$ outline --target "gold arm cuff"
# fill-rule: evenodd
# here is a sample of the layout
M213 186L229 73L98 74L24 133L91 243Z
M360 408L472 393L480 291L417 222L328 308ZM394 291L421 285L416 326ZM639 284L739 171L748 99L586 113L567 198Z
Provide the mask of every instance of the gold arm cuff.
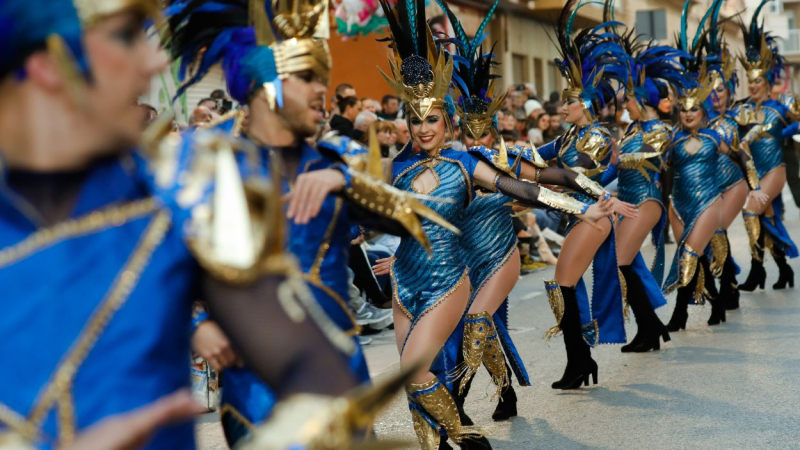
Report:
M592 180L583 174L578 173L576 179L576 183L582 188L586 191L590 193L594 198L600 198L604 195L605 191L598 183Z
M746 177L747 182L751 189L754 190L759 189L759 179L757 171L755 167L754 161L751 159L745 163Z
M539 186L539 193L536 200L541 203L569 214L576 215L583 214L588 206L585 204L565 194L555 192L541 186Z
M413 197L410 193L400 190L367 175L353 170L348 170L351 180L350 187L344 190L344 195L362 208L377 215L399 222L430 254L431 246L422 226L421 218L425 218L455 233L460 233L458 229L438 214Z

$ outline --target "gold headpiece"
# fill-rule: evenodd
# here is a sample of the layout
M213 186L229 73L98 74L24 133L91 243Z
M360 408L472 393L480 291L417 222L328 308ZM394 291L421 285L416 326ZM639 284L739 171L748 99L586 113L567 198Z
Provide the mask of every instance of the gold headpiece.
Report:
M774 67L773 52L767 42L765 35L762 35L761 40L760 52L757 60L753 61L749 61L745 55L740 55L739 59L746 71L748 79L751 83L760 77L767 79L767 76Z
M476 96L472 96L460 102L456 105L457 113L462 120L462 128L475 140L481 139L487 129L496 134L494 126L494 118L498 111L501 109L507 95L507 91L497 97L494 97L494 82L491 82L486 97L492 100L489 102ZM470 106L480 104L481 102L486 108L475 108L478 110L470 111ZM465 92L460 94L464 96Z
M329 3L325 0L272 0L272 10L275 16L270 20L265 9L263 0L250 0L250 20L255 29L258 45L270 47L273 51L275 63L279 78L284 81L293 73L310 70L327 84L329 80L331 67L331 59L327 41L330 37L329 20ZM267 82L264 88L269 104L274 107L276 90Z
M688 111L696 106L702 108L703 104L713 91L714 87L714 82L713 78L707 71L705 62L702 63L697 80L699 86L682 92L679 98L679 102L681 109Z

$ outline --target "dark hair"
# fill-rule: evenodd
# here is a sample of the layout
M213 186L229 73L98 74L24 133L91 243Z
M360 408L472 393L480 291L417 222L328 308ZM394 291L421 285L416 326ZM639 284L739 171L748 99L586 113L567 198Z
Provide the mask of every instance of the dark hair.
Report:
M340 112L343 114L347 107L353 107L357 105L359 101L358 97L350 96L348 97L343 97L338 99L337 104Z
M561 95L559 92L555 91L554 91L550 93L549 98L549 99L551 103L555 103L561 100Z
M399 103L399 98L396 96L389 94L386 95L384 95L381 100L381 104L384 105L388 103L390 101L394 99L394 100L398 100Z
M217 89L213 91L212 91L210 95L210 98L215 99L213 100L224 99L226 96L226 92L222 89Z
M354 89L354 88L351 84L345 83L340 83L335 89L335 94L337 98L341 100L342 99L342 95L346 90L350 89Z
M197 106L201 106L204 102L210 101L215 103L216 106L216 101L215 99L210 97L205 97L207 98L202 98L202 99L198 101Z
M546 104L545 109L546 114L551 115L557 115L558 113L557 109L555 106L551 105L547 105Z

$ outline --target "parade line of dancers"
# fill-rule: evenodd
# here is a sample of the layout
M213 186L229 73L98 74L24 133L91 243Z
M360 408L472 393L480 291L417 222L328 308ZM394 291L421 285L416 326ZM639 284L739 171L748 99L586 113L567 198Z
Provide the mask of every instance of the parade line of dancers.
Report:
M367 147L335 134L317 140L332 63L328 47L328 2L321 0L3 0L0 4L0 171L0 274L6 310L0 319L0 355L12 363L0 382L0 448L119 449L194 449L191 417L197 412L187 393L190 338L202 323L215 324L231 341L241 359L219 356L225 368L221 420L229 445L247 449L345 449L370 438L375 415L403 388L421 449L490 449L490 442L463 409L474 375L484 366L495 386L495 422L518 415L514 379L523 387L531 382L508 329L508 296L518 279L520 258L511 216L529 208L552 208L570 216L554 277L543 286L556 321L544 338L563 335L568 363L552 389L567 390L599 382L599 369L590 352L598 344L623 344L622 352L653 352L686 326L690 304L711 304L708 326L726 322L726 311L739 308L739 292L765 288L767 248L780 271L774 290L795 286L788 259L799 255L783 223L781 191L787 178L781 141L797 133L800 102L790 95L771 100L771 87L785 69L776 43L758 20L765 0L741 28L747 49L737 56L725 45L724 33L723 0L712 0L695 31L686 26L691 0L684 5L680 33L673 47L642 39L633 28L615 20L613 0L605 1L603 24L575 30L578 0L566 0L552 35L560 56L556 62L566 82L561 113L570 130L539 149L509 145L498 135L496 115L505 100L486 30L498 0L476 30L466 30L444 0L436 0L452 25L453 36L433 34L427 22L425 0L378 0L388 24L389 70L380 74L403 103L412 140L387 164L373 135ZM377 261L373 273L390 276L400 374L372 384L348 302L350 242L365 229L401 236L395 256ZM234 111L209 125L177 134L165 113L142 134L137 99L169 62L164 52L152 45L145 30L157 31L167 55L179 62L180 94L221 64L230 96L250 112ZM739 286L726 230L742 213L752 257L747 280ZM633 122L617 145L598 115L611 104L623 104ZM679 244L666 274L664 241L668 222ZM660 103L677 97L680 120L673 124L658 113ZM737 59L745 73L751 96L737 101ZM677 290L672 318L664 325L655 312ZM657 249L649 265L639 250L650 235ZM628 340L624 324L629 311L635 316L636 335ZM660 192L668 175L675 185L668 205ZM582 277L591 265L591 294ZM452 146L458 133L467 151ZM616 197L604 188L616 180ZM192 314L195 300L206 307Z

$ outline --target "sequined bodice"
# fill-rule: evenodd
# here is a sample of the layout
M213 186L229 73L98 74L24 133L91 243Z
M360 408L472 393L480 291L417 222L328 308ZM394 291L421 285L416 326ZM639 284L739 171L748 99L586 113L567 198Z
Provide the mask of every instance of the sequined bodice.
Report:
M782 133L786 123L784 119L785 115L785 107L779 103L774 101L767 101L760 106L760 110L764 115L764 119L762 123L762 128L770 127L767 132L768 136L761 137L750 145L751 152L759 177L763 177L767 173L778 166L783 163L782 148Z
M637 205L649 199L661 200L661 193L657 181L659 173L648 166L640 169L620 169L618 176L619 199ZM643 147L645 143L644 134L656 126L663 124L658 120L639 122L632 125L618 146L621 154L632 154L645 151L652 152L651 148ZM658 159L653 159L654 165L658 168Z

